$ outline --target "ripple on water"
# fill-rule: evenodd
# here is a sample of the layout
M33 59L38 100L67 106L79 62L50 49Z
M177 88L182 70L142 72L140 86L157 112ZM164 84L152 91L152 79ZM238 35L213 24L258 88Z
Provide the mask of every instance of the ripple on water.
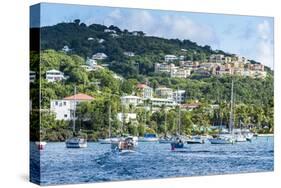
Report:
M111 152L110 145L103 145L96 143L89 143L88 148L82 149L66 149L64 143L48 143L46 149L40 153L41 184L47 185L52 184L67 184L72 183L95 182L118 180L143 179L186 176L212 175L219 174L271 171L273 171L273 157L274 153L273 146L273 138L259 138L251 143L242 143L231 145L212 145L208 143L200 145L188 145L186 152L170 152L170 144L146 143L139 143L137 152L126 155L120 155ZM36 163L31 162L31 168L40 170ZM38 152L33 152L35 160L39 157Z

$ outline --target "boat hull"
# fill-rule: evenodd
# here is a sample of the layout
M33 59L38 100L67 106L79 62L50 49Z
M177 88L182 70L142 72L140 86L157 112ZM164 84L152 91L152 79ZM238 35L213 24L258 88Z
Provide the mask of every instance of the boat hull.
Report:
M81 138L73 137L75 138L71 138L69 139L65 142L66 144L66 148L86 148L87 146L87 141L85 139Z
M229 139L209 139L209 142L212 144L232 144L235 142L233 140Z

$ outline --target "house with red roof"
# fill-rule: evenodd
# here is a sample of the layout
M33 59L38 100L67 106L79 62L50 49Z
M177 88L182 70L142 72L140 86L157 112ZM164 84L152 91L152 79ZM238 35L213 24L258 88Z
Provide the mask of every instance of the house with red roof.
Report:
M146 99L152 98L153 96L153 88L150 87L145 84L139 83L138 85L137 83L137 88L140 92L141 93L141 97L145 98Z
M78 93L78 94L70 96L68 96L60 100L51 100L50 105L50 110L55 113L56 117L56 120L69 120L73 119L73 113L78 104L82 102L85 102L94 100L94 97L88 95L83 93Z

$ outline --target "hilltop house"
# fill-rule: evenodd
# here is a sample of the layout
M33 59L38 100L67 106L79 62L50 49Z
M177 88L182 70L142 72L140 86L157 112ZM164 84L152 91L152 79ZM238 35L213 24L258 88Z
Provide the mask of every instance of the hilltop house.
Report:
M94 60L103 60L107 58L108 56L104 53L97 53L93 55L92 58Z
M73 112L77 105L78 104L82 102L89 101L93 100L94 98L88 95L82 93L78 93L78 94L66 97L61 100L51 100L50 105L50 110L55 113L56 116L56 120L71 120L73 117ZM76 100L76 104L75 102Z
M94 70L97 66L97 64L96 60L89 58L87 58L86 62L86 66L87 65L93 68Z
M143 99L141 97L135 96L122 96L121 99L121 104L125 106L129 106L130 104L134 106L135 106L143 104Z
M171 73L171 70L175 69L175 65L173 64L161 63L163 64L157 63L155 63L154 68L156 73L161 72Z
M64 73L58 70L53 69L53 70L46 71L46 80L49 82L61 81L65 79L64 74Z
M178 60L178 57L174 55L165 55L164 58L165 62L169 62L173 61Z
M66 45L61 49L61 50L66 53L72 50Z
M155 92L158 97L163 98L169 99L173 99L173 90L171 88L163 87L159 87L155 89Z
M177 90L173 92L173 100L177 103L179 104L184 102L186 98L186 91L184 90Z
M137 88L141 93L141 97L145 98L143 99L148 99L153 97L153 89L145 84L137 84Z
M130 51L122 53L126 56L130 57L134 57L135 56L134 52L131 52Z
M29 79L31 83L34 83L36 78L36 72L34 71L30 71L29 75Z
M186 68L181 68L177 67L177 68L172 69L170 73L170 77L173 78L186 78L190 76L191 72L191 70Z
M164 106L173 107L177 105L177 104L173 99L161 98L151 98L150 101L152 106L157 106L159 107Z

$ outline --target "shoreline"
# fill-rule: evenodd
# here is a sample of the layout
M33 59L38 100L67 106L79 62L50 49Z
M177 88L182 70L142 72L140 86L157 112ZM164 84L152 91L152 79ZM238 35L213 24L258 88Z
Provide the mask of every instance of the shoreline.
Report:
M274 134L272 133L268 134L258 134L258 137L274 137Z

